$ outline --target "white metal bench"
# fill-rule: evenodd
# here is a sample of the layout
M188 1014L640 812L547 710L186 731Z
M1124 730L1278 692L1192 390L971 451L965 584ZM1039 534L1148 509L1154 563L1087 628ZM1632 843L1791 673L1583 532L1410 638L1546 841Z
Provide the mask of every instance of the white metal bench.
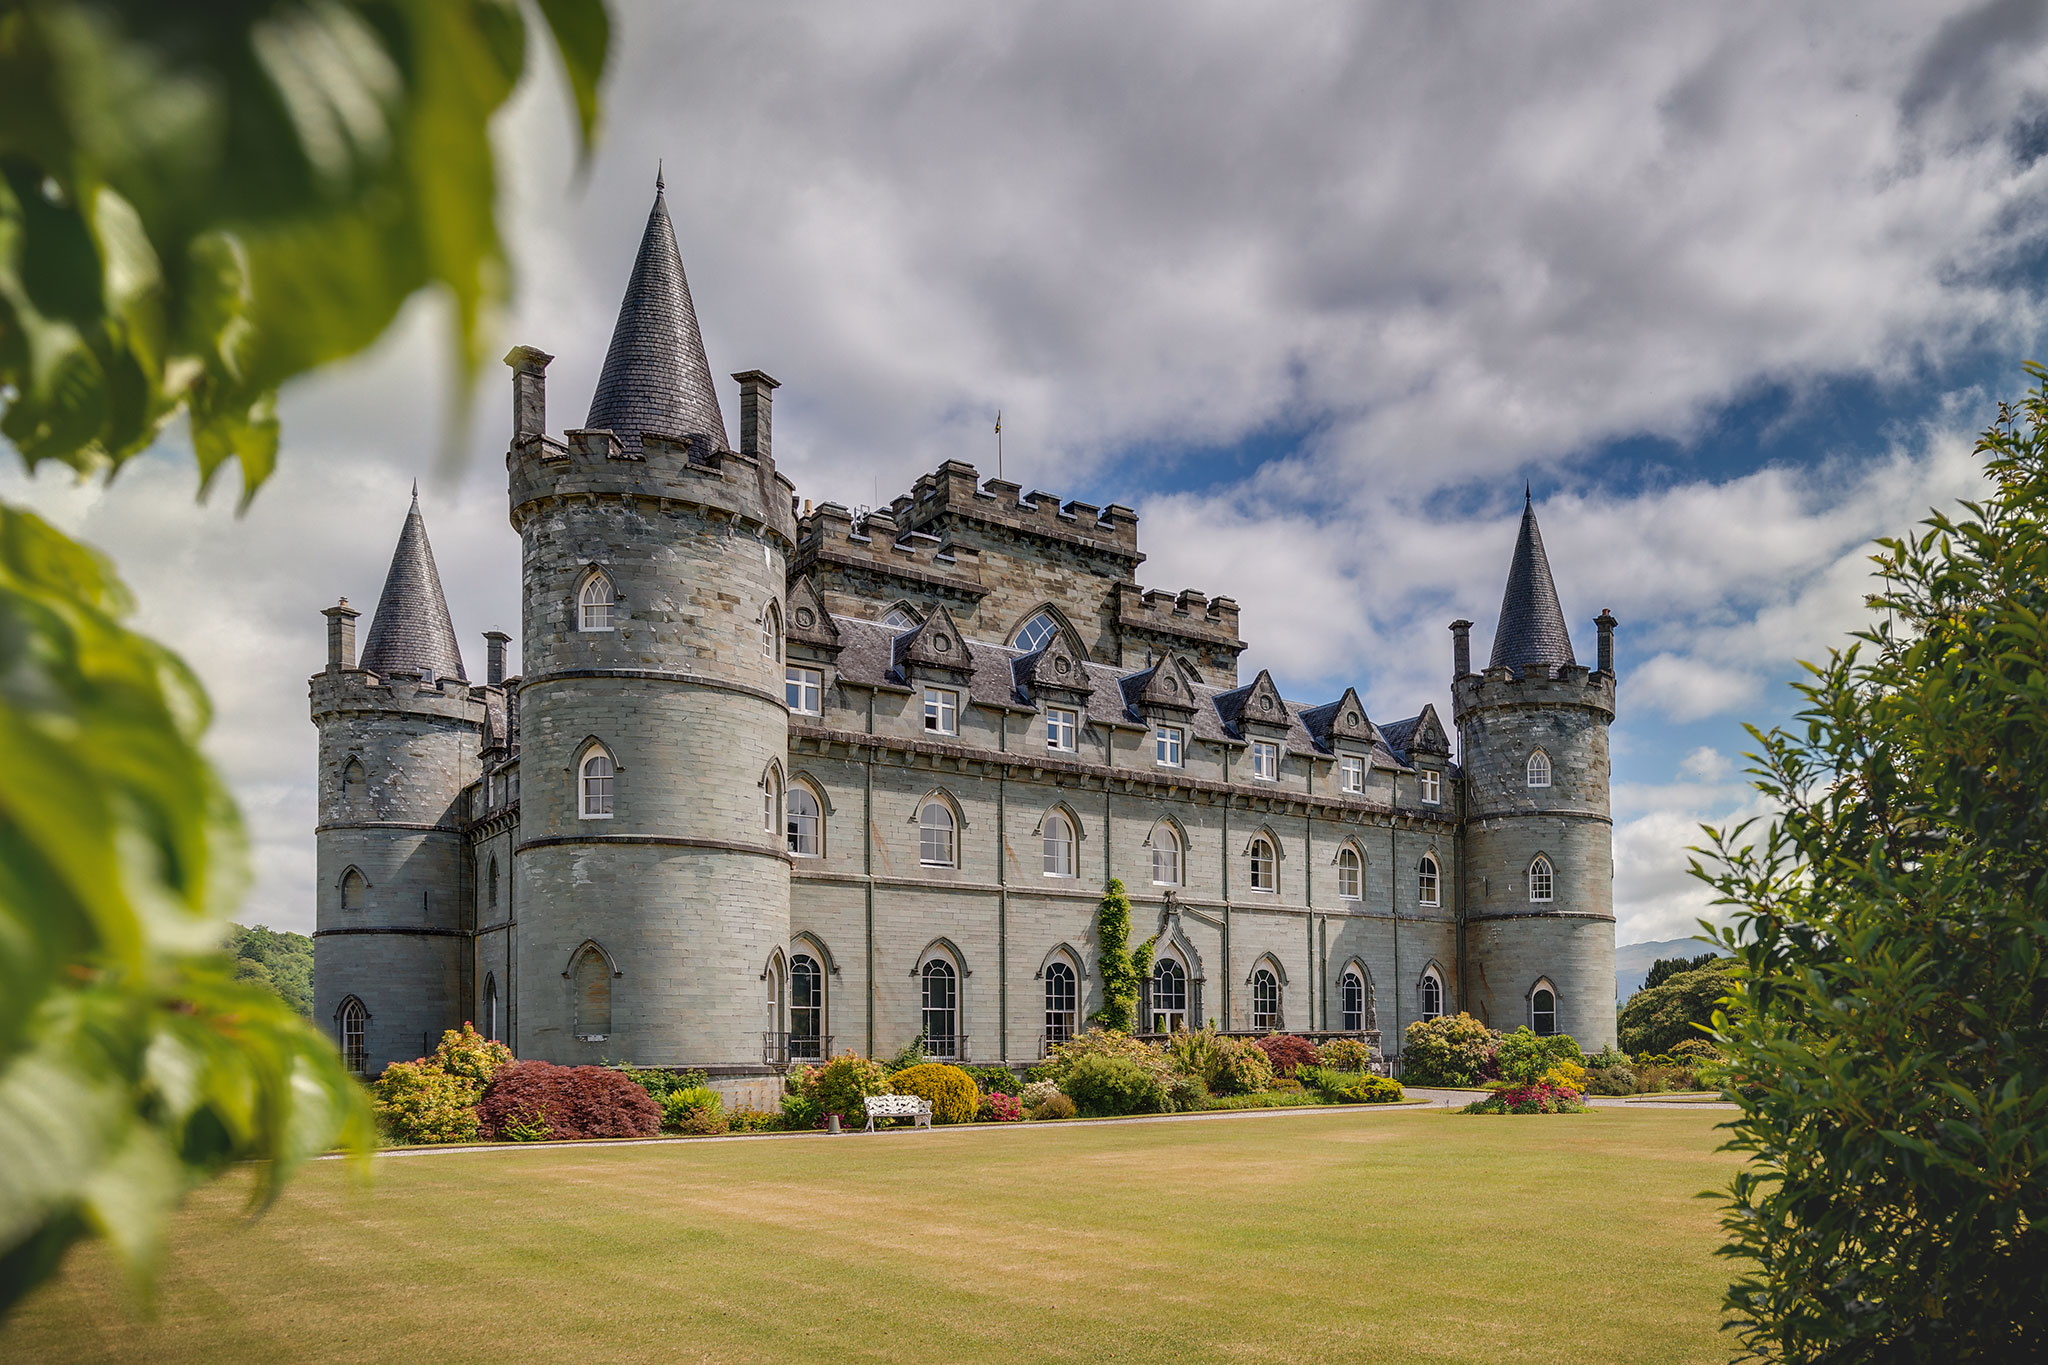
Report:
M893 1095L867 1096L865 1103L867 1122L865 1131L876 1132L876 1118L911 1118L915 1120L914 1127L931 1127L932 1107L930 1101L916 1096Z

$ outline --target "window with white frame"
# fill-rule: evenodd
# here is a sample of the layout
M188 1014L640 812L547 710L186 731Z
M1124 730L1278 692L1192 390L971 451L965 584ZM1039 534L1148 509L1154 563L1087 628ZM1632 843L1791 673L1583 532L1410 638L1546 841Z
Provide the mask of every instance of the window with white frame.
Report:
M952 867L956 865L956 822L951 807L936 798L926 801L920 812L920 861L922 865L936 867Z
M1421 905L1431 907L1440 905L1440 879L1438 863L1433 855L1425 854L1422 859L1419 867L1418 880L1419 901Z
M919 623L913 614L905 608L899 606L892 609L883 619L882 624L898 631L915 628Z
M1418 781L1421 803L1433 805L1441 803L1441 775L1437 770L1425 768L1418 771Z
M1531 754L1527 762L1526 780L1528 788L1546 788L1551 786L1551 762L1547 754L1540 749Z
M1426 1020L1434 1019L1442 1016L1444 1012L1444 997L1443 984L1433 968L1426 971L1421 980L1419 992L1421 1017Z
M1277 979L1272 971L1262 968L1253 973L1251 1027L1254 1031L1273 1032L1280 1028L1280 991Z
M771 601L765 608L760 622L761 652L763 657L771 660L780 659L782 652L782 634L779 607Z
M1531 994L1531 1030L1539 1036L1553 1036L1557 1031L1557 1007L1555 993L1546 985L1541 985Z
M787 708L795 714L821 715L823 673L821 669L790 665L785 672L785 694Z
M1046 1051L1073 1038L1076 1024L1078 996L1076 975L1071 965L1064 961L1056 960L1048 964L1045 973L1045 1039Z
M341 1049L348 1071L362 1075L366 1069L366 1033L367 1011L360 1000L351 995L342 1005L339 1020L339 1028Z
M1155 765L1176 768L1183 766L1184 744L1184 732L1178 727L1160 725L1155 728Z
M592 748L581 762L579 775L580 787L579 816L584 819L611 819L614 811L614 794L615 764L609 755L600 749Z
M958 1024L958 979L952 964L946 960L934 959L926 962L921 970L922 986L922 1019L926 1055L935 1059L954 1060L962 1055Z
M608 577L601 573L593 573L586 581L579 595L579 628L584 632L611 631L614 627L615 589Z
M924 714L924 729L929 733L948 735L958 734L958 693L948 689L926 687L923 694Z
M1059 752L1075 752L1077 745L1077 714L1074 710L1059 708L1047 708L1046 713L1046 743L1049 750Z
M1042 611L1030 618L1019 630L1015 638L1015 647L1027 654L1035 653L1057 634L1058 626L1056 618L1049 612Z
M1042 827L1043 853L1043 873L1049 877L1071 878L1077 875L1076 831L1072 821L1060 811L1048 812Z
M1279 748L1276 743L1256 741L1251 745L1252 767L1252 775L1256 780L1271 781L1278 780Z
M1346 969L1340 983L1341 1029L1347 1032L1359 1032L1365 1029L1365 1010L1366 994L1365 983L1360 973L1355 969Z
M822 855L822 808L818 796L804 781L792 782L788 792L786 826L788 852L800 857L817 857Z
M1528 875L1529 901L1537 903L1552 902L1554 877L1552 865L1546 856L1538 855L1529 866Z
M1339 765L1340 788L1342 792L1348 794L1362 793L1364 789L1365 761L1362 757L1353 755L1340 756Z
M823 1060L824 974L817 960L807 953L798 953L791 958L789 1009L790 1054L793 1059Z
M1188 1029L1188 984L1185 970L1177 960L1167 957L1156 960L1149 984L1149 1002L1147 1011L1152 1032L1171 1033Z
M1337 890L1340 899L1355 901L1362 900L1362 860L1357 850L1348 846L1339 850L1337 861Z
M1179 836L1172 826L1163 823L1155 827L1151 837L1151 878L1154 885L1177 886L1182 885L1182 846Z
M1264 835L1252 840L1250 847L1250 883L1252 891L1271 892L1277 891L1277 853L1273 842Z

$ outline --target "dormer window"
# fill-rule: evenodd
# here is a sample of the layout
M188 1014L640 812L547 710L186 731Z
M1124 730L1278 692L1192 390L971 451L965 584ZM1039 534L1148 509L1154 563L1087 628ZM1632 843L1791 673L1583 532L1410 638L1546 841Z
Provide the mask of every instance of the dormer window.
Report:
M1420 799L1423 804L1436 805L1441 803L1441 773L1432 769L1421 769L1418 773Z
M886 614L882 621L883 625L899 631L914 629L919 623L906 608L896 607Z
M1046 733L1047 747L1049 751L1070 753L1076 751L1077 727L1077 714L1074 710L1059 708L1048 708L1046 712Z
M1058 632L1058 622L1051 613L1042 611L1030 618L1019 630L1015 638L1015 647L1026 654L1035 653L1049 641Z
M958 694L952 690L927 687L924 691L924 729L929 733L944 735L957 735L958 721Z
M1176 768L1183 766L1184 742L1184 732L1176 727L1162 725L1155 727L1155 765Z
M1272 742L1256 741L1251 745L1252 763L1252 775L1255 779L1263 781L1276 781L1278 777L1279 759L1279 746Z
M586 632L610 631L614 629L615 590L610 580L602 572L593 572L584 585L579 596L579 629Z
M1341 757L1339 762L1340 789L1344 794L1358 794L1364 791L1365 760L1359 756L1347 755Z
M1552 784L1552 772L1551 761L1545 752L1539 749L1530 755L1526 767L1526 783L1529 788L1549 788Z

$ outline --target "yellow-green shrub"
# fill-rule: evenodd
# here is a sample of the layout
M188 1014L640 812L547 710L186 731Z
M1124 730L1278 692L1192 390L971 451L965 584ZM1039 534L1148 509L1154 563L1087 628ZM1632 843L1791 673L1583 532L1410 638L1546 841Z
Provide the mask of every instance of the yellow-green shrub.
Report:
M1541 1083L1548 1084L1582 1093L1586 1090L1586 1068L1565 1059L1553 1062L1540 1078Z
M478 1097L500 1070L514 1062L514 1055L506 1044L485 1038L466 1021L460 1030L445 1030L431 1060L441 1071L470 1083Z
M1371 1049L1364 1041L1350 1038L1339 1038L1326 1041L1318 1051L1317 1062L1327 1069L1340 1072L1363 1073L1370 1069L1372 1061Z
M375 1108L381 1128L392 1141L403 1143L443 1143L475 1141L480 1133L476 1108L477 1092L465 1078L448 1074L430 1061L390 1063L374 1087Z
M974 1120L980 1097L979 1089L972 1077L959 1067L941 1063L926 1063L897 1072L889 1081L889 1092L926 1099L931 1103L934 1123L964 1123Z

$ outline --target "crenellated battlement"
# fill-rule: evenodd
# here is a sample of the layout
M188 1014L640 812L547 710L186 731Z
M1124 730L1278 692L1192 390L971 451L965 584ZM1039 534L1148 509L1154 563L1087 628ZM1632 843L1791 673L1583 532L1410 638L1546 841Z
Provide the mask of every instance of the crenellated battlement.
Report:
M977 548L955 542L949 537L900 528L894 509L876 510L856 523L853 513L841 504L827 502L816 507L798 521L796 550L790 569L793 578L821 564L841 570L908 579L926 587L942 588L975 600L983 595L981 555Z
M951 517L1005 528L1016 533L1050 538L1136 565L1144 559L1138 548L1136 512L1118 503L1102 507L1039 490L1024 493L1021 485L999 479L980 480L975 465L949 460L917 480L909 494L896 498L889 509L897 527L911 531Z
M1615 676L1574 664L1557 668L1547 675L1532 668L1521 672L1505 667L1493 667L1461 676L1453 680L1454 724L1472 711L1488 708L1537 707L1576 707L1593 709L1611 721L1615 712Z
M723 450L705 436L674 438L642 432L637 451L609 429L578 429L565 432L561 441L537 432L515 437L507 453L510 513L515 530L538 508L561 498L618 498L690 505L712 510L781 536L793 546L797 533L792 506L794 487L767 456Z
M407 713L452 721L482 729L490 699L503 697L503 689L449 678L431 681L409 674L380 675L360 668L344 668L313 674L309 684L312 719L317 722L354 713Z

